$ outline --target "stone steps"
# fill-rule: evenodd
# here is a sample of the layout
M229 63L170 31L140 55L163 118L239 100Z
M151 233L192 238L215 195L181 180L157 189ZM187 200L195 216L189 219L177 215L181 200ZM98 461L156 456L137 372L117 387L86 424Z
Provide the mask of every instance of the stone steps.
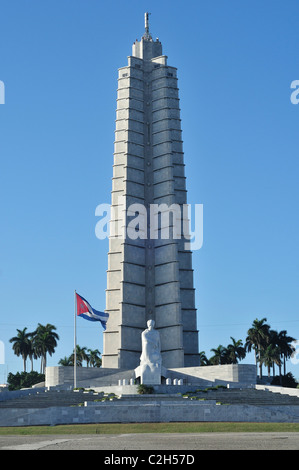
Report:
M246 404L258 406L262 406L275 405L279 406L290 405L299 405L299 397L273 393L274 392L251 389L246 389L242 390L236 389L219 389L217 390L211 390L204 392L190 393L191 396L195 396L198 398L210 399L214 399L218 402L230 404Z
M214 390L191 392L188 393L188 398L184 398L180 395L165 394L142 396L143 395L128 396L124 396L119 400L123 401L129 398L135 400L139 403L146 399L152 401L158 398L165 401L174 400L185 400L200 399L211 401L215 401L222 404L262 406L299 406L299 397L275 393L267 391L252 389L219 389ZM52 390L31 394L20 398L9 399L4 401L0 401L0 408L46 408L58 406L61 407L75 406L87 402L94 402L103 398L103 393L99 393L78 391L63 391Z
M28 395L21 398L11 399L0 402L0 408L46 408L54 406L60 406L62 407L67 406L78 405L86 401L93 401L102 398L103 394L99 393L85 393L81 391L46 391L36 394Z

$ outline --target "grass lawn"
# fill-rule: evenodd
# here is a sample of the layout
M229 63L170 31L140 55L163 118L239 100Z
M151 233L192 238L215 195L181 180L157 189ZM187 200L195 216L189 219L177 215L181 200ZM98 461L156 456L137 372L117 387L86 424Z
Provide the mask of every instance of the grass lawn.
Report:
M21 435L32 435L41 434L45 435L82 434L117 434L140 433L191 433L214 432L299 432L299 423L247 423L205 422L192 422L190 423L181 422L177 423L129 423L123 424L119 423L89 424L46 426L8 427L0 427L0 435L6 435L10 434Z

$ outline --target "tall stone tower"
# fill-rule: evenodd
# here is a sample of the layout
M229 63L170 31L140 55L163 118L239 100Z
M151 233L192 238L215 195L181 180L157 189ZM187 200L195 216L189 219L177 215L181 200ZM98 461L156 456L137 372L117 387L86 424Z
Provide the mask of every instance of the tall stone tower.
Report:
M152 39L149 31L148 12L145 16L145 35L133 44L132 55L128 57L128 65L119 69L115 136L110 229L112 233L109 243L106 300L106 310L110 315L104 335L103 368L133 369L139 365L141 350L141 335L149 319L154 319L161 338L162 365L167 368L198 366L199 362L195 301L195 293L193 285L192 254L185 246L185 239L177 237L173 230L178 213L173 210L170 217L163 218L163 207L183 207L187 202L177 78L177 68L167 65L167 56L163 55L161 41ZM129 225L130 215L139 216L141 211L134 212L142 204L145 224L139 226L139 236L120 236ZM157 226L153 230L152 208L162 204ZM163 229L169 229L169 237L160 236Z

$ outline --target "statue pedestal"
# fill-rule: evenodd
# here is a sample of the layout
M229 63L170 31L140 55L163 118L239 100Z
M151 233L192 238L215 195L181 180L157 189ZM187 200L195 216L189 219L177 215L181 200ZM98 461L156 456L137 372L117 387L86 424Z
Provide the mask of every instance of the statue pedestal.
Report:
M140 376L140 382L141 384L150 385L161 385L161 378L162 376L166 378L168 377L168 372L166 368L162 366L154 368L149 365L144 365L144 363L141 367L141 365L135 369L135 378L139 378Z
M140 377L140 382L141 384L152 385L161 385L161 365L160 367L156 367L152 364L143 364L141 365L135 369L135 376L136 378Z

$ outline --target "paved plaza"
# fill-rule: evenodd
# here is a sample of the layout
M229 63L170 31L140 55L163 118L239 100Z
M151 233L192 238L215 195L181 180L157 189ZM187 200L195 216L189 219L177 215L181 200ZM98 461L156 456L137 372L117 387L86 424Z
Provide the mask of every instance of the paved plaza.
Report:
M87 435L53 435L19 436L0 436L0 450L102 450L101 459L111 458L113 453L118 451L143 450L150 450L154 453L137 454L141 463L146 463L140 459L148 459L148 455L158 455L160 451L171 450L173 455L183 453L192 455L192 451L201 450L299 450L299 433L278 432L258 433L250 433L206 433L144 434L98 435L93 434ZM198 455L194 454L195 464Z

